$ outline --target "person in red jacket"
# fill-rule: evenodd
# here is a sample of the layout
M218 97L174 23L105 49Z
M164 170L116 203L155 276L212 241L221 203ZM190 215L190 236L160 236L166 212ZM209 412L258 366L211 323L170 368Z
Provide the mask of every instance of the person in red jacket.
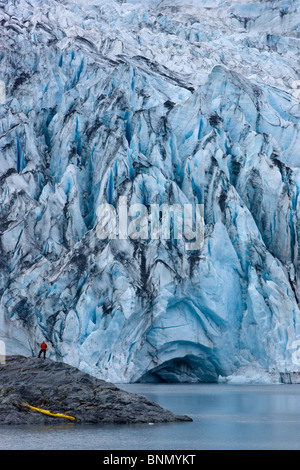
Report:
M47 345L44 341L41 343L41 347L38 357L41 357L42 352L45 360L46 355Z

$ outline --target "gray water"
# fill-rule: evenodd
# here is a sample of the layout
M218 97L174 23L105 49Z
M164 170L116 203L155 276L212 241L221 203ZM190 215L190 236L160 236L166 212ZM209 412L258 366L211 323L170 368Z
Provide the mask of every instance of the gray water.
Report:
M154 425L150 424L134 425L86 425L66 424L43 426L0 426L0 450L7 450L139 450L260 450L300 450L300 385L253 385L199 384L195 385L140 384L136 385L123 385L119 387L145 396L177 414L188 414L194 421Z

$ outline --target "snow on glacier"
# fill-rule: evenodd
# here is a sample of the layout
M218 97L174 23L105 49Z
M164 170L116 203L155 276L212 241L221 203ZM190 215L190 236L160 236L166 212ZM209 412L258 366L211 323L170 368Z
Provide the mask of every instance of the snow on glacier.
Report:
M0 81L5 87L5 97L0 104L0 339L5 341L8 353L36 354L42 339L47 340L51 357L113 382L146 381L241 381L278 380L280 372L300 371L294 354L299 336L299 273L300 106L299 47L300 2L295 0L222 2L217 0L109 1L0 0ZM188 252L179 240L100 240L97 236L97 208L106 201L116 207L120 196L126 196L128 204L205 204L205 240L202 252Z

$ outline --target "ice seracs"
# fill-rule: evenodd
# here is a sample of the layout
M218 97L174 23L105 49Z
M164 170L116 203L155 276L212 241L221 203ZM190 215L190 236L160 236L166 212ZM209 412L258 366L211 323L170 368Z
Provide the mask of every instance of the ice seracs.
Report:
M5 98L0 105L0 335L8 354L36 354L40 340L46 337L51 357L113 382L146 381L214 381L241 376L251 380L279 380L280 374L300 371L296 355L299 338L299 272L300 106L298 97L299 1L252 2L184 1L160 2L56 1L19 0L0 3L1 38L0 79L5 85ZM179 239L100 239L97 235L98 207L107 202L115 207L122 196L131 205L204 204L205 234L203 249L190 252Z

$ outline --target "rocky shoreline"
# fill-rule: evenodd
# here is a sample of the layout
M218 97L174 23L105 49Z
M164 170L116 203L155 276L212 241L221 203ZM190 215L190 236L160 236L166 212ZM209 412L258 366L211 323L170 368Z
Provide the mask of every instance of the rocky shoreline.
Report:
M62 362L55 362L49 359L41 359L34 357L8 356L5 364L0 365L0 424L52 424L57 422L106 424L111 423L157 423L181 421L193 421L187 416L178 416L154 403L144 397L121 390L113 384L100 380ZM65 418L61 418L45 415L39 412L31 410L26 404L53 412L65 414L75 417L75 421L69 421Z

